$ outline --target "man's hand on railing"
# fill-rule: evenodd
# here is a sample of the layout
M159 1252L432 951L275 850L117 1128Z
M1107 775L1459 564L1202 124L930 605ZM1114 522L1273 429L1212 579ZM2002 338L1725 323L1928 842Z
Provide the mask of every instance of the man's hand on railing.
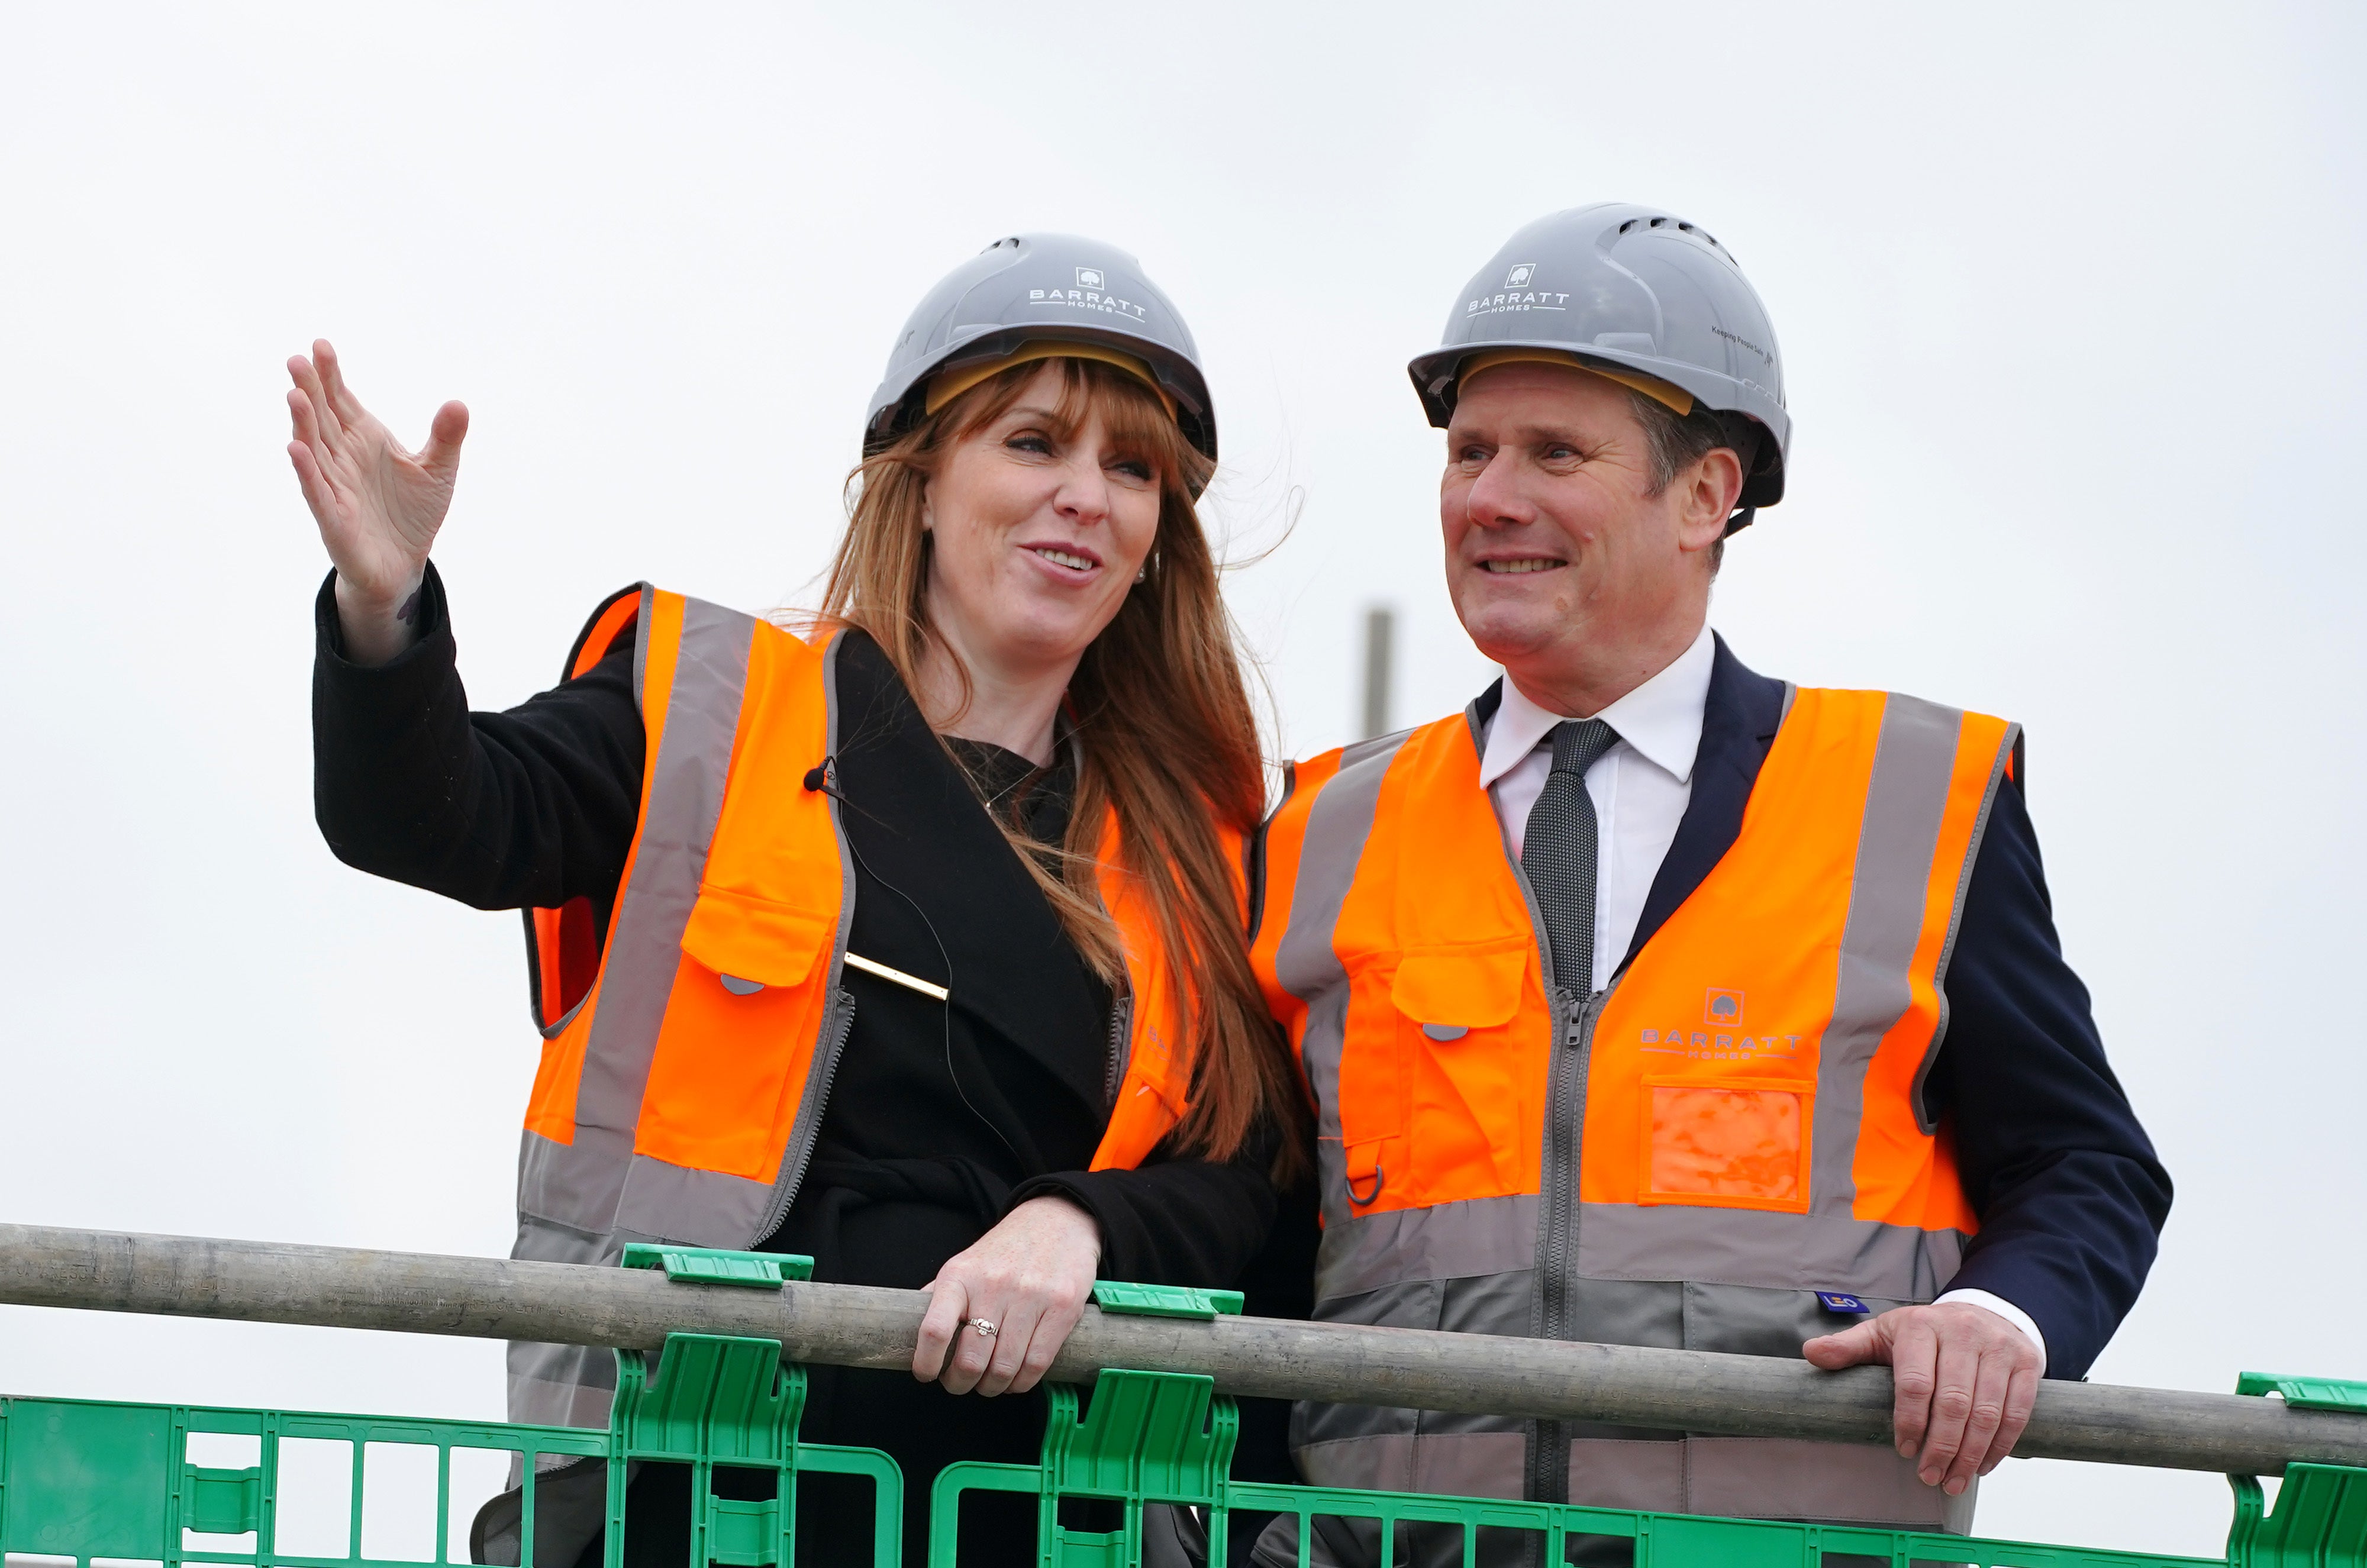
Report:
M2041 1353L2027 1335L1999 1315L1976 1304L1960 1303L1899 1307L1843 1331L1806 1341L1803 1352L1812 1364L1829 1371L1873 1362L1891 1365L1895 1385L1894 1432L1899 1454L1920 1457L1919 1476L1927 1484L1942 1485L1950 1495L1961 1495L1976 1476L1988 1474L2008 1456L2031 1417L2043 1371Z

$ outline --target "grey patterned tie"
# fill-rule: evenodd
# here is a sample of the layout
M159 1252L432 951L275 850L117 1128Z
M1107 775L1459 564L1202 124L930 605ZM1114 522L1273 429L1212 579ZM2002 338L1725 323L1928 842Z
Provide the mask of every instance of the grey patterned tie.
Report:
M1599 823L1583 779L1588 769L1621 739L1606 721L1591 719L1561 722L1553 731L1550 774L1528 818L1521 859L1545 924L1558 987L1582 998L1591 994L1594 984L1594 948Z

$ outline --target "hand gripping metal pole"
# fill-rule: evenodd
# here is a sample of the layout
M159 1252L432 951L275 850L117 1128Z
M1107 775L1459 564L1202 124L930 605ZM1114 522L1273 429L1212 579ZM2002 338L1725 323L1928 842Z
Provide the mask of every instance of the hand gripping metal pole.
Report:
M927 1296L916 1292L791 1281L777 1292L680 1285L651 1270L0 1224L0 1303L653 1349L674 1331L775 1338L794 1361L888 1369L908 1367ZM1886 1367L1831 1373L1775 1358L1240 1317L1207 1322L1109 1314L1090 1308L1051 1371L1055 1380L1083 1383L1105 1368L1209 1374L1227 1393L1515 1416L1580 1420L1742 1436L1888 1443L1893 1390ZM2267 1399L2047 1382L2017 1453L2028 1456L2270 1476L2298 1461L2367 1468L2367 1416L2293 1408Z

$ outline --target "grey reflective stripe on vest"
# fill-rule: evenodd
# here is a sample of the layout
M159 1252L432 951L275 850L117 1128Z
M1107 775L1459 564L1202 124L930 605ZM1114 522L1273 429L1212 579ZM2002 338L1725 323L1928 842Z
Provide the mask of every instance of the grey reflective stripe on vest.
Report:
M1315 1287L1318 1299L1342 1297L1400 1282L1509 1273L1527 1269L1534 1260L1539 1199L1534 1192L1469 1200L1415 1209L1391 1210L1334 1221L1327 1217L1319 1249Z
M1402 732L1348 747L1336 773L1324 783L1309 809L1287 927L1276 948L1276 977L1285 989L1309 1004L1300 1048L1303 1069L1319 1091L1317 1153L1325 1224L1346 1221L1344 1153L1336 1089L1348 999L1345 971L1332 947L1332 934L1373 826L1382 781L1410 732Z
M1715 1282L1811 1291L1837 1291L1904 1302L1928 1301L1936 1295L1961 1263L1965 1238L1955 1231L1929 1232L1843 1215L1784 1213L1670 1205L1587 1204L1580 1205L1578 1270L1590 1278L1632 1280L1666 1279L1670 1258L1683 1258L1687 1277Z
M1851 904L1841 946L1834 1015L1820 1045L1811 1174L1811 1214L1843 1219L1852 1213L1855 1193L1853 1166L1863 1110L1864 1079L1879 1043L1909 1006L1909 976L1964 720L1962 711L1893 694L1886 701L1856 856Z
M573 1142L563 1145L529 1131L522 1135L518 1192L520 1236L514 1257L606 1263L620 1254L627 1228L620 1212L639 1165L632 1147L648 1072L679 962L680 941L697 897L727 782L755 622L745 615L689 599L662 733L649 762L651 776L630 874L612 919L576 1099ZM513 1421L568 1425L605 1423L613 1377L606 1354L557 1347L513 1347L510 1416ZM638 687L650 638L645 618L635 653Z
M1800 1340L1839 1325L1820 1312L1814 1291L1852 1291L1879 1307L1933 1299L1962 1260L1963 1235L1856 1219L1853 1168L1867 1073L1879 1043L1902 1016L1962 729L1960 711L1895 694L1885 703L1845 919L1834 1012L1820 1050L1809 1213L1788 1214L1669 1204L1580 1204L1567 1281L1572 1319L1591 1340L1795 1357ZM1276 950L1277 979L1309 1007L1301 1058L1318 1096L1326 1229L1318 1262L1316 1316L1324 1320L1491 1333L1526 1334L1543 1205L1535 1193L1359 1214L1346 1201L1337 1105L1348 983L1331 938L1374 820L1381 780L1403 737L1353 749L1309 809L1288 928ZM1646 1508L1969 1528L1971 1504L1921 1486L1910 1463L1882 1449L1635 1433L1600 1426L1569 1428L1569 1501ZM1300 1405L1292 1439L1311 1481L1342 1485L1403 1485L1419 1473L1430 1489L1501 1494L1519 1487L1526 1456L1523 1422L1372 1407ZM1575 1182L1571 1169L1545 1179Z

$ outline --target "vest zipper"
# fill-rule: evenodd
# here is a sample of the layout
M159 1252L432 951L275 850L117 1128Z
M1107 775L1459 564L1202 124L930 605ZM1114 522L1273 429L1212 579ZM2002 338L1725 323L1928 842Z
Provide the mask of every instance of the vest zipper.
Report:
M1506 846L1506 858L1527 910L1539 957L1544 986L1551 1000L1548 1089L1541 1151L1539 1229L1535 1268L1533 1334L1540 1338L1571 1338L1570 1298L1578 1240L1578 1192L1592 1036L1595 1024L1626 970L1624 964L1603 991L1583 998L1559 986L1545 924L1525 870ZM1561 1503L1568 1501L1569 1435L1565 1422L1531 1421L1525 1457L1524 1496L1533 1501Z
M1128 1062L1127 1043L1130 1028L1132 998L1129 988L1113 995L1105 1070L1104 1102L1114 1114Z
M785 1154L765 1221L746 1245L752 1249L775 1233L784 1222L810 1162L829 1095L854 1021L855 1003L851 992L836 990L830 1016L826 1014L821 1033L825 1055L821 1065L821 1087L811 1106L800 1113L794 1142Z
M1614 976L1611 987L1582 999L1557 987L1553 1016L1553 1043L1541 1164L1540 1233L1537 1257L1536 1335L1544 1339L1572 1339L1571 1298L1579 1226L1578 1177L1582 1165L1583 1132L1593 1030L1619 977ZM1527 1496L1535 1501L1567 1502L1569 1437L1565 1422L1535 1421L1528 1452Z

